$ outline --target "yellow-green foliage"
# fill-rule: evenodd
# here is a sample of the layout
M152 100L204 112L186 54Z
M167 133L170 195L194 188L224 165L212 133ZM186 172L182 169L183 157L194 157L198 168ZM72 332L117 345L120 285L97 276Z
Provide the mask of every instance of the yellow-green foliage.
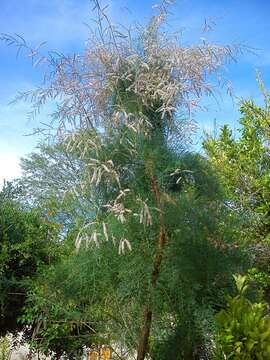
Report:
M0 360L5 360L9 359L10 345L8 338L5 336L0 338Z
M238 275L235 279L238 292L237 296L233 297L229 299L227 309L219 312L216 317L217 321L220 326L220 330L217 336L217 351L215 357L216 360L226 359L247 360L265 360L270 359L270 320L269 316L266 316L266 303L253 303L246 298L245 294L247 287L247 277Z

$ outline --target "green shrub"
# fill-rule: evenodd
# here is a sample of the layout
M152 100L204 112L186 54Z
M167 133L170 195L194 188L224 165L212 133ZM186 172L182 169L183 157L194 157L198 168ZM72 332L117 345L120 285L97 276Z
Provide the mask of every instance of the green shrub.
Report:
M248 270L248 279L255 283L255 285L259 288L263 290L268 288L270 284L269 283L269 275L265 272L261 271L254 267L249 269Z
M0 337L0 360L5 360L9 359L10 353L10 344L9 340L6 335L5 337Z
M220 328L216 338L216 353L214 358L217 360L226 359L261 360L266 359L270 359L270 319L266 314L266 303L253 303L247 299L245 294L248 287L247 282L247 276L234 276L238 292L238 294L234 297L230 297L228 301L228 305L226 310L222 310L217 314L216 318Z

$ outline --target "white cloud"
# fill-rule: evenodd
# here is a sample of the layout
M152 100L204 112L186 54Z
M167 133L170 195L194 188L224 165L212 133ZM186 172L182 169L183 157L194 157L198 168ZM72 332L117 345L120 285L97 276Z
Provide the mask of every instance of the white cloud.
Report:
M4 180L12 180L20 176L21 175L20 162L20 158L17 154L11 153L0 153L0 189L2 188Z

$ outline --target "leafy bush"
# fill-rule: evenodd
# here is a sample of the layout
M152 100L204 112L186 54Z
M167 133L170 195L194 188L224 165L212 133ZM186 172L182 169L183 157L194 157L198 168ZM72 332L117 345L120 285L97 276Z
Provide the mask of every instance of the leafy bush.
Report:
M5 337L0 337L0 360L4 360L9 359L10 351L10 344L9 340L6 335Z
M14 332L22 330L22 326L18 320L24 306L27 294L27 284L31 278L35 276L39 267L52 262L56 256L56 247L53 238L56 233L54 226L41 216L38 211L25 209L13 200L4 195L4 191L0 193L0 334L4 335L8 332Z
M234 297L229 298L227 309L219 312L216 317L217 321L220 326L220 330L217 336L217 347L215 357L216 360L226 359L253 360L255 359L262 360L270 358L270 318L266 314L266 303L253 303L247 299L245 294L248 287L247 282L247 277L238 275L235 278L238 294Z
M266 273L254 267L249 269L248 270L248 279L249 279L255 283L255 285L261 289L265 289L269 287L269 275Z

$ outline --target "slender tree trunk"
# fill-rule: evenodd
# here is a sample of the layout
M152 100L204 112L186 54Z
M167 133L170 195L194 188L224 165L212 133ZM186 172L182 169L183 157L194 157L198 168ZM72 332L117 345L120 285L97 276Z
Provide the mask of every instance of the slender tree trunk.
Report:
M153 312L152 309L152 293L156 286L160 272L160 268L163 256L163 253L166 242L166 236L164 223L160 199L160 193L158 185L156 178L152 175L151 182L152 190L155 196L157 207L159 211L159 218L160 222L159 229L159 234L157 238L155 258L154 260L152 273L151 276L151 289L150 294L146 302L144 313L144 323L142 328L137 351L137 360L144 360L148 350L149 338L151 329Z
M139 341L137 355L137 360L143 360L145 357L148 347L148 343L150 332L152 320L152 312L150 308L148 307L149 305L148 303L146 307L145 306L144 317L144 324L141 332L141 336Z

